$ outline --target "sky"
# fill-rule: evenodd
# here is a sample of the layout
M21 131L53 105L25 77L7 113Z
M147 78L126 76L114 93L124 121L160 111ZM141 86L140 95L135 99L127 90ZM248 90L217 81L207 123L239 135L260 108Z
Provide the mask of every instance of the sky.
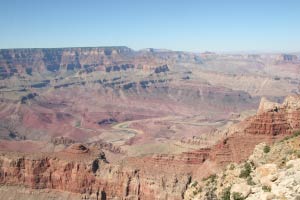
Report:
M104 46L127 46L136 50L146 48L158 48L176 50L200 52L204 51L227 52L247 51L262 52L293 52L300 51L300 0L295 0L0 0L0 48L44 48L67 47Z

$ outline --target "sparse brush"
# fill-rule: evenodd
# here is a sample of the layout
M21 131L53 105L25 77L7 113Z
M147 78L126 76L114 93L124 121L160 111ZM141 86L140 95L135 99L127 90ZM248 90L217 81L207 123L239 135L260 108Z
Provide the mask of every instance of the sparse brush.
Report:
M265 148L263 149L264 153L269 153L270 151L270 146L267 145L263 147Z
M251 165L249 163L245 163L244 165L244 169L242 170L241 171L239 177L242 178L248 178L249 177L252 170Z
M207 177L202 179L202 181L206 181L209 180L211 182L215 182L217 177L217 175L215 174L213 174Z
M243 200L246 198L244 197L243 197L241 193L235 192L232 194L233 200Z
M271 187L267 186L263 185L265 186L262 186L262 190L266 192L271 192Z
M221 200L230 200L230 193L231 195L230 191L231 187L228 187L224 189L222 193Z
M250 175L247 179L247 184L252 186L256 184L255 183Z
M192 187L196 187L198 184L198 182L196 181L192 183L191 186Z
M296 131L293 133L293 134L282 139L281 142L286 141L293 138L300 136L300 130Z

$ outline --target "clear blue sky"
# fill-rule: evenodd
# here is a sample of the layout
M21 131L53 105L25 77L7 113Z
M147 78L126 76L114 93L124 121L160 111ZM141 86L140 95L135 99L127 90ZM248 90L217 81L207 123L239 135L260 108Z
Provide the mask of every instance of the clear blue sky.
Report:
M300 51L300 0L165 0L0 0L0 48L55 47L90 46L115 46L124 45L136 49L140 49L150 47L176 50L201 51Z

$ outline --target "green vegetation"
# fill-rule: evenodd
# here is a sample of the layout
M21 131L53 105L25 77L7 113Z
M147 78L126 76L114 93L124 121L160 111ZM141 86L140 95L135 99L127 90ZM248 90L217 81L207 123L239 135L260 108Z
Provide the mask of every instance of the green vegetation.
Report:
M264 153L269 153L270 151L270 146L267 145L263 147L265 148L263 149Z
M262 186L262 190L266 192L271 192L271 187L267 186L263 185L265 186Z
M224 180L226 178L226 174L224 173L223 172L221 179Z
M234 170L235 168L234 164L231 164L229 168L229 170Z
M213 174L207 177L208 178L203 178L202 181L207 181L206 183L207 189L205 195L206 199L217 199L217 196L215 192L217 188L216 189L217 181L217 175L215 174Z
M228 188L225 188L222 192L221 200L230 200L230 191L231 187L226 187Z
M250 175L247 179L247 184L251 186L255 185L255 183Z
M254 162L252 161L250 161L250 163L253 169L255 169L256 168Z
M193 194L194 196L198 194L197 190L193 191Z
M206 199L217 199L217 196L215 192L216 191L216 187L212 187L214 188L209 188L209 189L206 193L205 195Z
M202 192L202 187L198 188L197 190L193 191L193 194L194 196Z
M244 200L245 199L242 195L241 193L235 192L232 194L233 199L236 200Z
M297 149L295 153L298 159L299 157L300 159L300 151L298 150Z
M191 186L192 187L196 187L198 184L198 182L196 181L192 183Z
M203 178L202 181L208 181L209 179L209 182L215 182L217 177L217 175L215 174L213 174L207 177L208 178Z
M300 136L300 130L296 131L295 130L294 134L291 135L286 137L285 138L281 140L281 142L294 138Z
M202 192L202 188L201 186L198 190L198 193L201 193Z
M244 165L244 169L242 170L241 171L239 177L242 178L248 178L249 177L252 170L251 165L249 163L245 163Z

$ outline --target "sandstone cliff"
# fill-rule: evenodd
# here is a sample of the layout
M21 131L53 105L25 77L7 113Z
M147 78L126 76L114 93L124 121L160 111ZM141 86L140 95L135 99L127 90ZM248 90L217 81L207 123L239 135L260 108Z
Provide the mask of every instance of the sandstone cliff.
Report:
M288 96L282 104L274 103L270 102L263 98L260 104L259 109L256 115L247 119L240 124L243 128L231 133L229 132L227 137L226 137L212 148L210 158L223 166L231 162L239 162L247 159L256 145L261 142L265 142L269 144L279 140L287 135L289 135L300 129L300 104L299 106L300 96L293 95L295 96Z
M36 189L53 189L67 191L81 194L85 199L180 199L184 198L185 192L189 184L220 169L230 163L245 161L258 143L263 142L269 144L279 140L289 135L299 128L300 102L299 96L291 96L286 98L283 104L273 104L276 106L261 106L259 112L254 116L249 118L240 124L241 127L232 133L228 132L226 137L215 145L210 148L200 149L196 151L183 153L178 155L161 155L137 157L128 158L116 164L111 164L101 149L96 145L87 146L83 144L74 144L65 150L55 153L38 153L34 154L22 153L2 152L0 155L0 183L6 185L21 185ZM217 179L213 177L211 181ZM265 104L263 99L262 103Z
M152 163L151 160L143 159L129 163L125 163L117 165L109 164L102 151L88 148L80 144L75 144L64 151L52 154L39 154L31 155L23 153L7 153L2 152L0 155L0 184L26 186L35 189L53 189L82 194L83 198L90 199L109 199L113 198L118 199L181 199L187 186L191 180L191 175L182 172L183 170L176 171L176 165L170 162L166 169L165 164L158 162L154 159Z
M269 146L265 143L258 144L253 153L246 162L239 164L233 163L227 166L225 170L220 173L212 175L206 179L199 182L195 182L191 183L185 195L185 199L196 199L207 200L211 199L232 200L242 199L255 200L299 199L300 197L300 190L299 186L300 182L300 153L299 145L300 143L299 131L292 136L287 137L281 141L277 142L273 145Z

